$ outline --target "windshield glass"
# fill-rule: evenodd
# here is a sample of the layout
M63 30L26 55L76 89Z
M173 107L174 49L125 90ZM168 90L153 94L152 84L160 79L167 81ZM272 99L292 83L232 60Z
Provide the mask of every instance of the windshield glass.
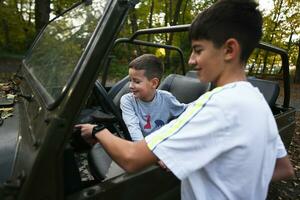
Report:
M25 65L35 78L42 85L43 89L47 94L45 94L54 101L60 96L64 89L74 70L76 65L85 49L90 38L97 24L101 18L108 0L93 0L91 5L87 5L83 3L67 13L53 21L46 27L38 41L35 45L30 55L25 59Z

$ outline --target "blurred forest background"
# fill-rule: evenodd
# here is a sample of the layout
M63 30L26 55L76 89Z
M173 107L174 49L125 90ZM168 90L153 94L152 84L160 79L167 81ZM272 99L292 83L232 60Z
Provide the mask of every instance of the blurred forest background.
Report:
M15 60L21 59L29 48L40 30L52 19L57 16L77 2L76 0L0 0L0 61ZM288 52L290 68L293 83L300 83L300 0L260 0L260 9L263 13L264 21L264 33L262 41L269 43L284 49ZM124 28L119 36L129 36L138 29L181 24L188 24L199 12L213 4L217 0L143 0L130 13ZM277 73L281 70L279 67L280 58L271 55L267 52L262 53L257 49L250 59L252 64L248 66L248 70L260 70L260 73ZM178 46L184 49L189 49L189 41L184 37L173 36L172 34L165 34L161 37L151 38L147 38L148 41L154 41L159 42L163 40L166 44ZM167 58L170 56L167 51ZM122 54L122 49L118 53ZM189 50L184 53L188 54Z

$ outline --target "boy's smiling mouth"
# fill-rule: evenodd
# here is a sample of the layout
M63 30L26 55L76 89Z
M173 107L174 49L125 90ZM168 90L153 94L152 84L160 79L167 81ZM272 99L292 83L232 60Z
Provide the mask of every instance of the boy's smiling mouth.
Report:
M131 93L136 96L138 93L138 91L133 91L132 89Z
M202 68L198 67L197 67L195 67L194 70L197 71L198 76L201 72L202 70Z

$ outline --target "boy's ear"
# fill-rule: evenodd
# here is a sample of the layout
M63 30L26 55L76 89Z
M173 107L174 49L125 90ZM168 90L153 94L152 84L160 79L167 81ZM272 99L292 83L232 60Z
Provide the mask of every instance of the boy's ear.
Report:
M233 38L229 38L226 42L225 40L224 47L224 59L227 61L234 60L238 58L239 58L240 54L240 46L239 42L235 39Z
M159 79L157 78L152 78L151 81L154 88L157 88L159 85Z

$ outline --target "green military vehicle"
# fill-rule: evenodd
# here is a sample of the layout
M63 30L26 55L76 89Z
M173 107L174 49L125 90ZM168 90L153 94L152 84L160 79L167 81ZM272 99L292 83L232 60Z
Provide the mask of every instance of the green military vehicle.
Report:
M117 38L128 12L138 2L133 0L87 0L75 5L63 14L52 20L40 33L25 57L15 78L16 82L20 82L17 100L14 105L14 113L13 117L6 119L0 129L0 199L42 200L81 199L180 199L180 181L170 172L166 172L158 166L152 166L137 173L127 173L113 162L100 145L89 146L81 139L80 134L73 126L78 123L106 123L113 127L117 136L130 140L130 136L122 118L119 107L119 98L128 91L128 76L115 78L112 68L117 66L111 60L121 60L112 53L124 44L170 50L175 51L178 56L177 63L181 66L167 72L171 73L162 81L160 88L171 92L182 102L188 103L194 100L207 91L213 88L213 85L202 83L195 77L195 73L191 70L186 71L183 51L178 47L139 39L146 35L187 32L190 25L183 25L140 30L127 38ZM287 148L290 143L295 129L295 109L289 106L290 96L288 56L285 51L267 44L262 43L257 47L279 55L282 61L280 73L283 77L283 98L279 100L279 84L275 81L267 81L260 78L249 77L249 81L261 90L269 104L275 116L281 136Z

